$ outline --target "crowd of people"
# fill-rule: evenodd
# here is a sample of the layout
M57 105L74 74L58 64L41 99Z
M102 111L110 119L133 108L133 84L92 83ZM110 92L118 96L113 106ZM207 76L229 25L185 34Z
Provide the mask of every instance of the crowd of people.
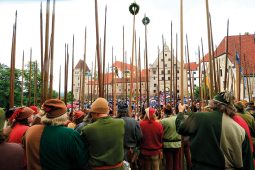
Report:
M209 101L207 106L203 107L197 102L185 104L179 101L178 105L170 102L160 108L144 107L137 113L132 112L126 101L117 102L117 112L113 115L108 101L103 98L98 98L91 104L90 109L69 111L64 102L58 99L47 99L40 108L35 106L19 107L7 110L0 108L0 170L23 170L56 169L67 170L71 169L96 170L123 170L127 169L138 170L158 170L162 169L171 170L179 170L184 169L191 170L214 170L233 169L254 170L255 124L255 104L244 101L236 101L230 92L225 91L217 94L213 99Z

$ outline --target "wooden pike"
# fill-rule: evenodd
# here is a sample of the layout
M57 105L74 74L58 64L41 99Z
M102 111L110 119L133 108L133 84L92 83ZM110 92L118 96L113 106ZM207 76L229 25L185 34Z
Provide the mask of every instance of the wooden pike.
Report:
M96 87L96 74L97 70L96 72L97 68L97 55L95 55L94 71L94 78L93 91L94 99L95 101L99 93L99 81L97 76L97 83L98 83Z
M135 64L136 68L135 73L136 87L136 106L135 109L136 107L136 112L134 113L138 113L138 68L137 53L137 48L136 35L135 38Z
M122 81L123 83L123 88L122 86L123 91L121 92L123 92L122 96L124 96L125 90L125 74L126 76L125 70L126 72L125 67L125 47L124 44L125 46L124 42L125 36L124 32L125 34L124 29L124 25L123 27L123 65L122 63L123 77ZM140 42L140 39L139 40Z
M12 42L11 55L10 72L10 89L9 104L10 108L13 108L14 106L14 89L15 73L15 66L16 50L16 38L17 22L17 12L16 10L15 17L15 22L13 26L13 33Z
M84 56L83 60L84 60L83 68L82 83L82 94L81 92L82 96L81 99L84 103L85 98L86 98L85 95L85 84L86 76L85 78L87 69L86 66L86 46L87 28L85 28L85 35L84 50ZM84 109L84 104L83 104L81 108L83 111ZM89 93L88 94L89 96Z
M32 85L31 79L32 75L32 48L30 48L30 55L29 70L29 80L28 93L29 93L27 106L30 106L31 104L31 95L32 91L31 93L32 89L31 91Z
M135 40L135 15L133 15L133 27L132 42L132 49L131 64L130 62L131 66L131 68L130 72L131 70L130 81L130 98L129 102L130 100L129 107L129 115L131 118L132 106L131 108L132 104L133 93L132 95L133 91L133 64L134 66L133 62L134 60L134 56Z
M176 68L175 73L175 102L174 102L176 106L178 100L177 97L177 90L178 82L177 84L178 80L177 82L178 78L177 80L178 72L178 64L177 60L178 56L178 35L176 32L176 54L175 58L176 56L175 61L175 66L176 64L175 70Z
M54 56L54 39L55 35L54 37L55 33L55 0L53 0L53 4L52 17L52 30L51 34L50 47L50 89L49 98L52 98L53 88L53 78L54 72L53 74Z
M60 64L59 75L59 88L58 99L61 100L61 66Z
M212 27L211 16L209 12L209 16L210 32L211 42L212 56L212 60L213 64L212 62L213 72L214 85L215 91L213 92L218 93L218 84L216 74L216 64L215 66L216 62L215 62L214 47L213 34Z
M79 90L79 100L78 98L79 102L79 110L81 110L82 96L82 84L83 70L84 72L83 67L81 67L80 70L80 76L79 74L80 79L78 80L80 80L79 85L80 83Z
M72 82L71 87L71 116L73 113L73 109L74 95L73 93L74 89L73 91L74 77L74 33L73 35L72 50L72 80L71 84ZM80 79L81 81L81 76ZM81 87L81 82L80 85ZM79 106L80 108L80 103ZM81 104L81 101L80 102Z
M139 92L140 106L140 115L142 112L142 82L141 67L141 58L140 43L140 36L139 39L139 50L138 54L139 52L138 58L139 72L139 83L140 81L139 85L140 87L139 86L140 91Z
M126 77L125 75L125 99L127 103L127 94L128 88L127 90L128 85L127 87L128 81L127 73L125 73ZM125 52L125 60L127 64L127 52ZM127 70L127 66L126 64L125 70Z
M198 53L199 63L198 61L199 65L199 90L201 103L203 103L203 94L202 89L201 86L202 88L201 84L202 80L201 82L201 61L200 57L201 59L200 54L200 46L198 46ZM199 105L199 108L201 112L201 105Z
M160 64L159 60L160 56L160 50L158 45L158 75L157 73L158 81L158 88L157 86L158 94L158 105L160 108L160 81L159 77L160 71Z
M163 92L164 91L163 95L164 93L164 106L166 106L166 85L165 70L165 44L163 35L162 34L162 38L163 48L162 46L163 54L163 68L162 66L163 71L163 75L164 79L163 82L164 84L163 85L163 90L164 88Z
M227 90L227 73L228 59L228 42L229 28L229 20L228 18L227 25L227 30L226 45L226 49L224 50L226 50L225 54L226 52L225 65L225 69L224 84L224 90Z
M98 81L99 93L99 97L104 97L103 88L102 78L101 65L100 51L99 40L99 30L98 26L99 28L98 19L98 11L97 0L95 0L95 14L96 30L96 46L97 54L98 70Z
M171 47L170 62L170 98L171 100L170 101L172 102L172 91L173 77L173 60L172 62L173 58L173 55L172 50L173 52L172 39L172 20L171 23Z
M108 90L109 84L109 61L108 63L108 69L107 74L108 72L107 76L108 74L107 79L107 88L106 91L107 89L106 94L106 98L108 102L109 100L109 88ZM124 81L123 80L123 82L124 82Z
M24 84L24 51L23 49L22 63L22 74L21 87L21 106L23 106L23 96L24 92L23 94Z
M248 92L248 96L249 102L251 102L250 91L249 83L248 72L248 67L247 69L248 65L247 67L246 55L244 53L244 64L246 75L246 83Z
M66 105L67 103L67 96L68 82L68 74L69 62L69 58L68 43L66 46L66 50L65 65L65 86L64 97L64 101Z
M206 104L207 104L208 97L207 96L207 89L206 76L206 72L205 63L204 56L205 58L204 54L203 45L203 41L201 37L201 45L202 49L203 63L203 67L204 73L203 71L204 77L204 96Z
M40 40L41 50L40 48L41 54L41 81L40 85L41 93L40 91L41 95L40 93L41 98L40 103L42 105L44 101L43 97L44 95L44 63L43 65L44 61L44 57L43 53L44 49L43 44L43 20L42 7L42 3L41 1L40 10Z
M37 70L38 68L37 63L37 59L34 66L34 105L37 105Z
M186 39L187 53L188 64L189 70L189 74L190 88L191 99L191 103L193 103L194 98L193 97L193 87L192 83L191 79L192 81L191 75L191 71L190 62L189 53L188 42L188 38L186 33Z
M238 62L237 59L235 60L236 74L236 87L235 85L236 89L236 100L239 101L240 101L240 57ZM237 56L237 52L236 50L236 54Z
M180 87L181 101L183 105L184 97L184 79L183 81L184 77L184 67L183 52L183 0L181 0L180 11L180 17L181 15L180 20L180 48L181 52L180 50L181 59L180 74Z
M211 53L212 55L211 44L210 28L209 15L209 7L208 0L206 0L206 8L207 24L208 40L208 45L209 53L208 51L209 59L209 72L210 70L209 77L210 81L209 86L209 96L211 100L213 97L213 83L214 85L213 80L213 71L212 58Z
M113 45L112 48L112 85L111 83L112 89L111 95L112 97L111 96L113 102L114 88L114 80L113 82L114 78L114 67L113 69L114 65L113 67L114 62L113 53Z
M146 93L147 91L146 97L147 97L146 99L147 103L147 107L148 107L150 106L149 101L150 94L149 91L149 74L148 61L148 57L147 42L147 24L143 24L145 25L145 55L146 71Z
M50 0L47 0L46 15L46 20L45 37L45 44L44 61L44 89L43 102L47 99L48 95L47 97L48 91L48 86L49 70L49 55L48 57L49 51L49 22L50 4Z
M91 83L90 90L91 88L91 93L90 98L91 96L90 101L91 99L91 105L93 102L93 90L92 92L93 87L91 86L93 86L92 82L92 78L93 72L94 71L93 68L93 62L92 60L92 64L91 75Z
M104 89L105 79L105 62L106 48L106 23L107 19L106 21L107 17L107 6L105 6L105 18L104 33L104 45L103 49L104 47L103 52L103 75L102 80L103 84L102 89L103 87L102 91L104 95L105 87Z
M114 77L113 82L114 80L114 92L113 107L113 114L115 118L117 114L116 104L117 106L116 93L116 71L117 67L115 67ZM115 57L115 63L116 61L116 55Z

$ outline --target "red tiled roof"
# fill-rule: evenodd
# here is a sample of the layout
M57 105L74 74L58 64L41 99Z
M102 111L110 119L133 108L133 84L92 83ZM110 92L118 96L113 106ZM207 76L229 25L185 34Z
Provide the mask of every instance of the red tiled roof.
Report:
M113 64L113 66L117 67L119 71L120 70L122 72L125 70L131 70L131 64L124 63L124 69L123 66L123 62L119 61L115 61ZM133 65L133 71L135 71L136 70L136 66Z
M197 69L199 65L195 62L191 62L190 65L190 70L193 71L197 71ZM185 63L184 66L185 69L189 70L189 63Z
M241 35L241 66L242 68L248 68L252 68L252 69L248 69L248 74L253 74L253 67L254 69L255 63L255 35L253 34L249 34L251 35ZM240 54L240 44L239 35L234 35L236 36L229 36L228 39L228 56L231 62L234 63L236 58L235 55L236 51ZM225 54L226 44L226 37L224 37L224 38L221 42L217 48L214 53L214 55L216 58L224 54ZM209 56L207 53L204 58L205 62L208 62L209 60ZM246 60L245 62L244 60L244 55ZM246 73L245 69L244 70L245 75Z
M79 61L75 67L75 69L82 69L82 68L84 64L84 60L79 60ZM90 71L86 63L86 72L89 71Z

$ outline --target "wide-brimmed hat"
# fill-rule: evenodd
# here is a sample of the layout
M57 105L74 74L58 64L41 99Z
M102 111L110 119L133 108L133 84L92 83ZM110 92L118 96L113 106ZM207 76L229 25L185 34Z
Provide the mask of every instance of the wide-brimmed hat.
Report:
M103 98L98 98L92 103L91 108L90 110L89 108L89 112L92 113L107 114L109 113L109 108L107 100Z
M79 110L78 110L74 112L73 117L74 119L78 119L85 115L83 111Z

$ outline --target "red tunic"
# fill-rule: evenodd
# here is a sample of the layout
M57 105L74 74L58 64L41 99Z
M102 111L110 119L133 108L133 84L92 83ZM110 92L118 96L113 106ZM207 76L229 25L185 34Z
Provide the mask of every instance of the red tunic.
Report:
M26 131L29 127L29 126L24 125L17 123L12 129L9 136L8 142L13 143L20 143L21 145L22 141L22 138Z

